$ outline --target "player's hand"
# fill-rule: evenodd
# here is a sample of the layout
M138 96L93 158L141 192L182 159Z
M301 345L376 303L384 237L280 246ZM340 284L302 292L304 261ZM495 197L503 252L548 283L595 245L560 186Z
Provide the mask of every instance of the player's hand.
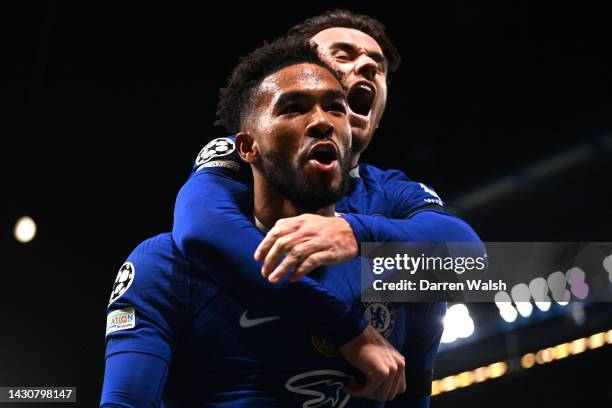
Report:
M327 217L311 214L304 214L296 217L282 219L278 221L258 247L254 255L256 260L263 261L262 274L272 283L276 283L289 274L291 270L295 268L289 279L293 281L298 279L320 266L341 263L354 258L358 255L358 244L349 223L341 217Z
M405 361L403 356L369 324L362 334L340 347L340 351L346 360L355 367L363 374L363 378L354 379L345 386L344 392L352 396L361 397L382 401L391 400L406 390L405 371Z

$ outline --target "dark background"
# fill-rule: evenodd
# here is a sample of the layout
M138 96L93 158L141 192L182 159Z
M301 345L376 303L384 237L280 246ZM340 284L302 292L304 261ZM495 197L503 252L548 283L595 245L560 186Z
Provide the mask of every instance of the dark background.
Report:
M217 95L238 56L285 32L291 25L331 7L343 6L382 19L404 58L398 74L392 75L388 108L379 131L362 161L383 167L403 169L411 178L433 185L454 211L471 223L485 241L609 241L612 224L610 176L612 172L612 93L609 17L604 6L575 3L571 6L525 2L459 2L409 2L400 10L395 2L315 2L272 5L227 3L226 7L185 4L41 2L21 2L0 10L4 42L2 71L4 196L7 207L2 224L3 267L0 303L0 385L76 385L81 406L95 406L99 397L103 372L105 309L116 271L138 242L171 228L174 197L189 173L193 159L205 142L224 133L212 126ZM609 379L610 345L574 357L432 398L432 406L569 406L577 402L596 401L603 406L612 403ZM508 352L507 335L527 336L537 349L612 327L607 305L587 306L587 323L580 326L563 317L533 321L501 330L498 350ZM453 349L455 353L475 357L453 365L454 356L441 354L439 371L445 375L477 367L476 362L493 363L498 356L485 354L478 341L491 345L495 337L475 337L473 348ZM40 229L33 242L23 245L13 239L14 222L20 215L32 216ZM492 305L476 305L474 315L492 325L501 320Z

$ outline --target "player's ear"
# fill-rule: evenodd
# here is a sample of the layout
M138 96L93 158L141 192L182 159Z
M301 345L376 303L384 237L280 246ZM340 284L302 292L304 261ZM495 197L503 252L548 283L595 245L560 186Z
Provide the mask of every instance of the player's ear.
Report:
M235 141L238 153L242 159L246 162L251 164L259 162L260 158L259 153L259 149L257 143L249 132L240 132L236 134Z

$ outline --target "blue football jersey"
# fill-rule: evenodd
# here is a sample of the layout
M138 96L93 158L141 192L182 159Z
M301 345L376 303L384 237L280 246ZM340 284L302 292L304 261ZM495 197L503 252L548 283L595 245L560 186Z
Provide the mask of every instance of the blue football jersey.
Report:
M281 318L274 310L248 308L237 298L220 289L209 277L189 264L175 245L169 232L150 239L137 247L120 269L113 288L107 315L106 354L107 361L123 353L136 353L154 356L166 362L170 368L165 383L159 385L163 393L153 388L152 393L168 407L382 407L384 403L348 396L341 390L349 378L357 373L338 353L336 347L325 339L315 336L296 321ZM441 333L445 303L390 304L386 303L360 304L359 260L355 260L316 274L315 278L344 302L360 309L364 317L406 357L407 379L431 372ZM407 395L387 406L418 407L427 406L429 398ZM112 391L106 386L113 380L106 378L102 403L112 404ZM147 381L148 372L134 381ZM127 363L121 370L136 370ZM303 303L304 309L313 306Z
M289 285L276 289L264 284L259 273L262 265L253 259L253 253L265 236L252 224L253 198L250 166L241 160L236 150L233 137L217 138L207 144L198 155L189 178L177 196L172 234L178 248L190 264L203 270L211 260L203 257L207 253L219 267L208 268L209 277L225 291L239 298L249 307L265 307L286 311L286 318L299 321L310 330L339 344L343 344L363 330L365 322L356 310L350 310L331 293L308 277L299 280L300 285ZM337 208L351 226L359 242L478 241L478 237L468 225L455 217L443 214L443 202L431 188L410 180L399 171L384 171L362 164L356 172L352 172L349 194L338 203ZM312 308L302 308L302 304L310 304ZM426 218L419 212L427 212Z

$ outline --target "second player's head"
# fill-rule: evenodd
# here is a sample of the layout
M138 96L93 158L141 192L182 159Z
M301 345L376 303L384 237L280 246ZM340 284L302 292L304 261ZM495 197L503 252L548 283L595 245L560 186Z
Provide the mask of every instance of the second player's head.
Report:
M343 82L348 94L349 117L353 136L353 166L357 163L360 155L366 148L371 140L385 109L387 98L388 75L397 69L401 60L399 53L389 38L382 23L368 16L356 14L346 10L333 10L305 20L289 30L288 36L312 42L317 45L321 59L334 69L342 73Z
M350 165L351 128L347 116L346 96L337 74L321 62L314 47L298 39L282 39L263 46L241 60L232 73L227 87L222 90L217 112L219 124L224 125L229 132L236 134L236 144L241 157L252 166L257 190L259 182L274 190L292 203L301 212L314 212L335 202L345 193Z

